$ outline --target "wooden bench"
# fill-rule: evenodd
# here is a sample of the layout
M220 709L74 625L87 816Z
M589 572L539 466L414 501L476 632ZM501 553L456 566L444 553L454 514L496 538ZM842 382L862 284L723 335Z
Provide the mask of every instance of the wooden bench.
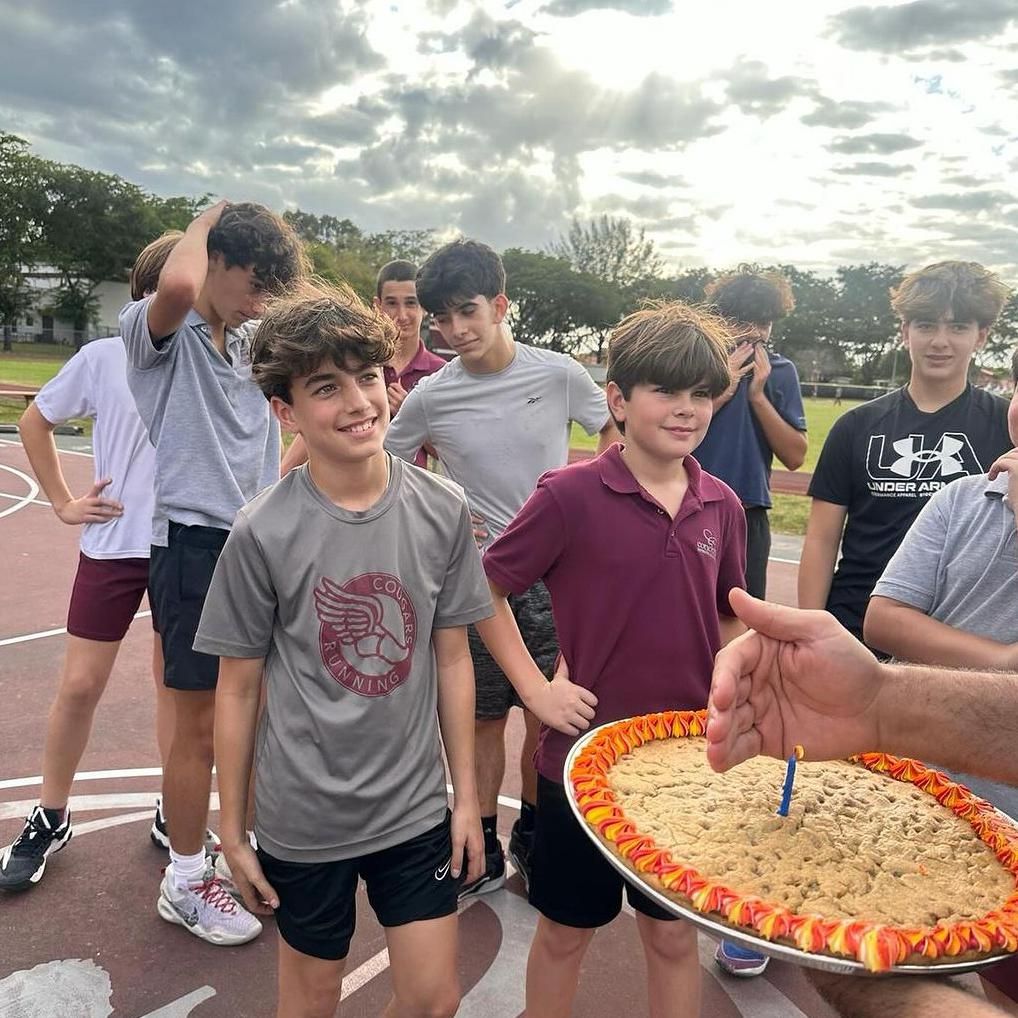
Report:
M0 399L16 399L23 398L25 402L26 407L30 405L37 395L39 390L21 389L0 389Z

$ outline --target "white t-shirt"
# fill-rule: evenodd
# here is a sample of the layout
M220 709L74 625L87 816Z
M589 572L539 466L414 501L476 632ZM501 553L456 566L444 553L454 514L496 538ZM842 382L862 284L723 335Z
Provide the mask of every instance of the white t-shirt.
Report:
M83 525L80 542L81 552L93 559L148 558L150 553L152 531L154 451L127 384L127 359L124 344L118 336L88 343L64 365L58 374L41 389L34 403L42 416L53 425L71 418L90 417L93 421L94 479L112 478L102 493L104 497L118 501L123 505L123 516L107 523ZM73 492L78 498L85 492Z

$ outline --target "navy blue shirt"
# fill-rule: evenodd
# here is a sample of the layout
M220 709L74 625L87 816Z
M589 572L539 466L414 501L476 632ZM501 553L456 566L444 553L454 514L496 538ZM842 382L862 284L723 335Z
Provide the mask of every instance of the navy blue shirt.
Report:
M731 400L715 413L705 437L693 454L704 469L721 479L732 488L746 507L771 507L770 480L773 452L749 402L750 373L741 380ZM799 431L806 431L806 423L798 376L794 364L783 356L770 353L771 373L764 386L765 395L783 419Z

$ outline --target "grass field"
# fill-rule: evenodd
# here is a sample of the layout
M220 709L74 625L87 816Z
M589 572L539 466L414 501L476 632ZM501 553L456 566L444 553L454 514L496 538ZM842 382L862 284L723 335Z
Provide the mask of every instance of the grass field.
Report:
M68 354L68 347L46 347L40 344L32 344L30 350L19 350L14 353L0 353L0 389L6 384L41 386L56 374ZM809 446L803 471L812 472L825 439L835 420L843 413L859 403L845 400L841 406L834 406L831 400L807 398L805 404L809 437ZM778 533L804 535L810 501L803 496L775 494L773 498L774 506L771 515L772 530ZM8 423L16 421L25 408L22 399L0 399L0 423ZM588 436L579 425L574 424L571 433L571 447L594 450L598 436ZM91 420L73 422L82 425L87 436L91 434Z

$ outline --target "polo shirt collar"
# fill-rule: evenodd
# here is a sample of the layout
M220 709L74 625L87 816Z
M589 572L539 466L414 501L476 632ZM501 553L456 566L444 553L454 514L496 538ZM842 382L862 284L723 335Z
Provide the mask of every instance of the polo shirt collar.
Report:
M425 370L429 367L428 360L428 352L422 340L419 339L417 350L414 356L406 366L401 374L406 374L412 371L419 370Z
M601 481L611 490L621 494L634 494L647 495L621 456L623 445L614 442L598 459ZM687 473L689 494L702 503L724 500L722 490L713 476L704 472L693 455L685 456L684 463Z
M211 342L211 328L201 314L192 307L185 319L185 325L200 330ZM243 348L247 339L247 332L243 330L235 330L227 327L225 331L225 343L227 350L233 350L239 347Z

